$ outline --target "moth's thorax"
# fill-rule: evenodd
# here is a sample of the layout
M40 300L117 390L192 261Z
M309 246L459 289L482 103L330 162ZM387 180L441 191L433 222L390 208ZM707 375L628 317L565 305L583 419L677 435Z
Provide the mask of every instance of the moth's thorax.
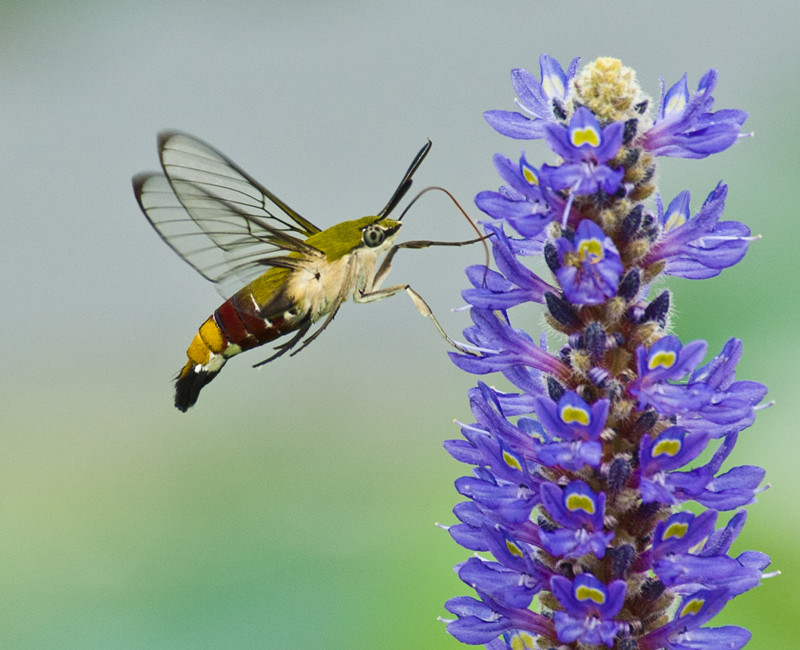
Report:
M394 243L396 233L386 239L381 245L373 248L362 246L350 253L330 262L326 257L310 259L303 263L302 267L293 271L287 283L287 292L303 311L308 310L312 322L330 312L338 296L342 295L345 300L349 298L357 291L370 290L378 261Z

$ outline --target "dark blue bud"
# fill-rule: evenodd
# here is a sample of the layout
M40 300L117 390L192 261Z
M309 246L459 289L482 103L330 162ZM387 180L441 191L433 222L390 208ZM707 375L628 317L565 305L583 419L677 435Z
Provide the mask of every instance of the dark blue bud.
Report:
M634 547L630 544L624 544L610 550L610 554L612 561L612 576L616 579L626 579L636 555Z
M620 491L625 485L631 473L631 469L630 462L624 458L615 458L610 465L608 472L608 481L610 489L614 492Z
M559 99L553 97L552 101L553 111L554 116L560 121L564 121L568 118L565 110Z
M638 127L638 118L631 118L625 122L623 134L623 145L628 145L633 140L637 133Z
M650 182L654 177L656 172L655 165L651 165L653 166L648 167L644 173L642 177L636 185L642 185Z
M556 530L557 526L546 518L541 516L537 517L537 523L538 527L547 532L552 532Z
M641 150L637 148L633 149L627 149L622 162L624 167L629 168L634 166L638 161L640 157Z
M652 602L661 596L665 589L664 583L657 579L648 578L642 585L640 592L642 598L648 601Z
M620 227L620 236L626 241L631 240L638 231L642 223L643 217L643 208L642 204L637 204L624 218Z
M670 295L669 290L665 290L660 294L645 308L644 315L644 321L655 321L662 327L666 327L666 319L670 303Z
M549 268L554 275L557 272L561 265L560 263L556 246L551 242L547 242L544 247L543 251L545 260Z
M618 287L618 296L627 301L633 300L637 295L640 289L641 277L639 269L634 268L625 274Z
M544 296L549 313L558 323L570 328L580 328L581 322L571 305L563 298L551 292L547 292Z
M643 217L641 228L643 235L651 242L655 241L659 235L659 230L656 224L656 221L653 215L649 213Z
M649 408L642 412L635 423L633 429L633 433L636 438L640 438L644 434L652 430L658 419L658 414L653 408Z
M591 322L584 331L583 336L583 341L586 349L594 361L598 360L602 358L605 352L607 339L605 331L602 325L597 322Z
M555 402L558 402L566 391L566 390L556 379L551 376L547 376L547 388L549 397Z

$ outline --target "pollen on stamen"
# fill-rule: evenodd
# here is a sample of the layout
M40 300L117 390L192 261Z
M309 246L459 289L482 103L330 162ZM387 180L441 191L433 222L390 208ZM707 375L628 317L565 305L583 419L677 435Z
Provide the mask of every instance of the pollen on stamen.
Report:
M611 57L601 57L585 66L574 82L575 89L579 102L586 106L603 122L622 121L640 117L637 107L649 98L642 91L636 79L635 70L622 64L619 59Z

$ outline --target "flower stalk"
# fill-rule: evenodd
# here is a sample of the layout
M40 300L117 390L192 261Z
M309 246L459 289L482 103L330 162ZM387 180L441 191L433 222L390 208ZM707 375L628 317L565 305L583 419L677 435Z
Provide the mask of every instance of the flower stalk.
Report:
M743 345L733 338L705 365L706 341L683 342L669 332L671 292L652 288L661 277L709 278L742 260L753 237L743 223L721 220L728 188L720 182L694 214L686 191L664 206L656 188L657 157L703 158L734 145L748 114L738 110L713 110L717 72L709 70L692 94L685 76L662 94L657 106L641 91L633 71L614 58L601 58L580 69L576 58L565 71L552 57L540 57L541 82L524 69L511 72L518 111L488 110L484 118L500 134L517 139L543 139L558 158L557 164L532 165L523 154L517 162L497 153L494 160L504 186L477 194L476 205L492 219L483 224L491 239L497 271L475 266L466 271L472 287L464 292L474 324L464 334L479 356L450 353L456 366L473 374L501 373L516 389L506 393L481 382L468 393L475 422L461 425L463 439L446 441L447 452L474 469L455 483L464 500L453 509L459 522L448 529L455 541L476 554L455 568L460 578L477 593L448 600L447 630L461 642L499 649L612 647L626 650L743 648L751 634L741 627L705 627L728 601L759 583L770 560L765 554L751 550L732 556L729 549L744 525L746 507L762 489L763 469L748 465L722 470L740 432L751 425L767 389L762 384L734 378ZM546 322L566 341L555 353L513 322L514 307L532 302L544 305ZM528 259L543 257L551 276L544 279L531 270ZM716 525L720 512L734 513L724 525ZM686 506L692 502L707 508L700 515Z

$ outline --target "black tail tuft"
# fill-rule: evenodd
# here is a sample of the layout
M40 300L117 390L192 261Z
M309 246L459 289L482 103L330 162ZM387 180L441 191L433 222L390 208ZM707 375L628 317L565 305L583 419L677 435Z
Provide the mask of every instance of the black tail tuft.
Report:
M197 371L191 369L187 372L180 374L176 380L175 405L181 412L185 412L196 403L201 389L207 384L216 376L217 372L211 373L204 370Z

